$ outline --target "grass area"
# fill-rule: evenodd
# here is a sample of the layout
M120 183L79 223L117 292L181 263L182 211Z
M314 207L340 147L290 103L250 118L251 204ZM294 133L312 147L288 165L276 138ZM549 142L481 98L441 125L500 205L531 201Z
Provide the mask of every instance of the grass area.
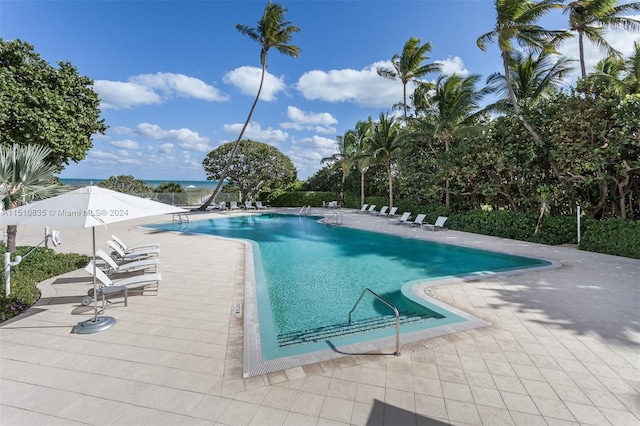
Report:
M11 257L13 261L17 255L25 256L21 263L12 268L11 281L11 292L8 298L4 296L4 277L0 299L0 322L5 321L19 314L27 309L39 299L40 293L36 286L39 282L84 267L89 261L88 256L72 253L57 253L53 250L41 247L37 248L32 251L32 247L18 247ZM0 243L0 253L3 257L7 249L4 244Z

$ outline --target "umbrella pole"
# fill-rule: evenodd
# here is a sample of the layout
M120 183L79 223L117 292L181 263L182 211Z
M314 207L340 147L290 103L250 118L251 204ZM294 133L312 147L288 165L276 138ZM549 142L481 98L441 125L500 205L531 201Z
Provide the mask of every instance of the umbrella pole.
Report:
M96 275L96 262L95 231L95 227L92 227L92 249L93 277L93 285L94 291L93 295L94 299L94 318L86 320L77 324L75 328L75 333L80 334L90 334L99 332L107 329L113 326L116 322L115 318L106 316L102 316L98 317L98 305L97 307L98 293Z
M92 227L92 249L93 277L94 299L94 322L97 322L98 318L98 305L97 307L98 294L96 274L97 273L96 268L97 270L96 261L96 254L95 231L95 227Z

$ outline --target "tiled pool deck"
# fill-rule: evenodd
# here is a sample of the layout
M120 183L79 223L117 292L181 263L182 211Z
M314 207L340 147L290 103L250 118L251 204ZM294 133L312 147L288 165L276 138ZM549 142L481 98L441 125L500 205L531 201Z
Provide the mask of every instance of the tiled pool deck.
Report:
M562 264L560 268L533 271L518 275L489 276L473 281L449 281L430 289L429 294L492 325L402 344L400 356L373 354L352 355L243 379L243 317L235 314L236 304L244 302L245 244L211 237L158 232L137 228L139 224L171 220L165 216L96 228L97 247L104 248L109 235L116 234L131 245L152 240L161 243L160 271L163 277L158 296L129 296L127 308L118 302L106 311L118 321L110 330L82 335L71 333L75 324L94 315L79 303L92 283L86 273L78 271L41 283L42 299L30 311L0 326L0 425L67 425L71 424L160 425L219 424L223 425L440 424L528 425L547 424L640 425L640 261L580 251L570 247L553 247L451 231L435 232L390 224L383 218L343 211L343 225L542 258ZM63 241L60 250L91 253L91 229L60 229ZM43 239L43 228L19 227L18 245L36 244ZM192 215L192 221L215 213ZM393 353L393 346L379 352Z

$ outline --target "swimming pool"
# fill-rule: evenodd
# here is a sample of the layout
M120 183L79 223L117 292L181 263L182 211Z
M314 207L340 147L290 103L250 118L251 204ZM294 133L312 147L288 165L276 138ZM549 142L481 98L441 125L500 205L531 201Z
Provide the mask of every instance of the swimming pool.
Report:
M255 284L259 316L261 355L264 360L271 360L388 336L395 335L395 317L389 308L367 293L353 314L353 320L349 324L349 313L365 288L369 288L397 307L401 315L401 329L404 333L463 322L466 318L440 306L434 305L414 296L410 289L415 283L428 280L499 272L545 265L547 261L387 235L318 223L318 217L271 214L256 214L209 220L193 221L188 226L187 232L250 240L254 248ZM163 229L172 229L172 224L153 226Z

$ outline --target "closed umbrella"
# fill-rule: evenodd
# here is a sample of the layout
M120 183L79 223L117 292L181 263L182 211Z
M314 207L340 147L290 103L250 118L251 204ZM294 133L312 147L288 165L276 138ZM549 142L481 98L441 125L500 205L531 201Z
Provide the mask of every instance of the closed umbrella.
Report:
M0 217L0 225L26 225L58 227L92 228L92 252L94 268L93 280L94 292L94 318L78 323L75 329L76 333L86 334L104 330L116 323L114 318L103 316L98 316L97 297L97 284L95 276L95 227L133 219L171 213L181 213L187 211L181 208L95 186L87 186L61 195L8 210L4 211Z

